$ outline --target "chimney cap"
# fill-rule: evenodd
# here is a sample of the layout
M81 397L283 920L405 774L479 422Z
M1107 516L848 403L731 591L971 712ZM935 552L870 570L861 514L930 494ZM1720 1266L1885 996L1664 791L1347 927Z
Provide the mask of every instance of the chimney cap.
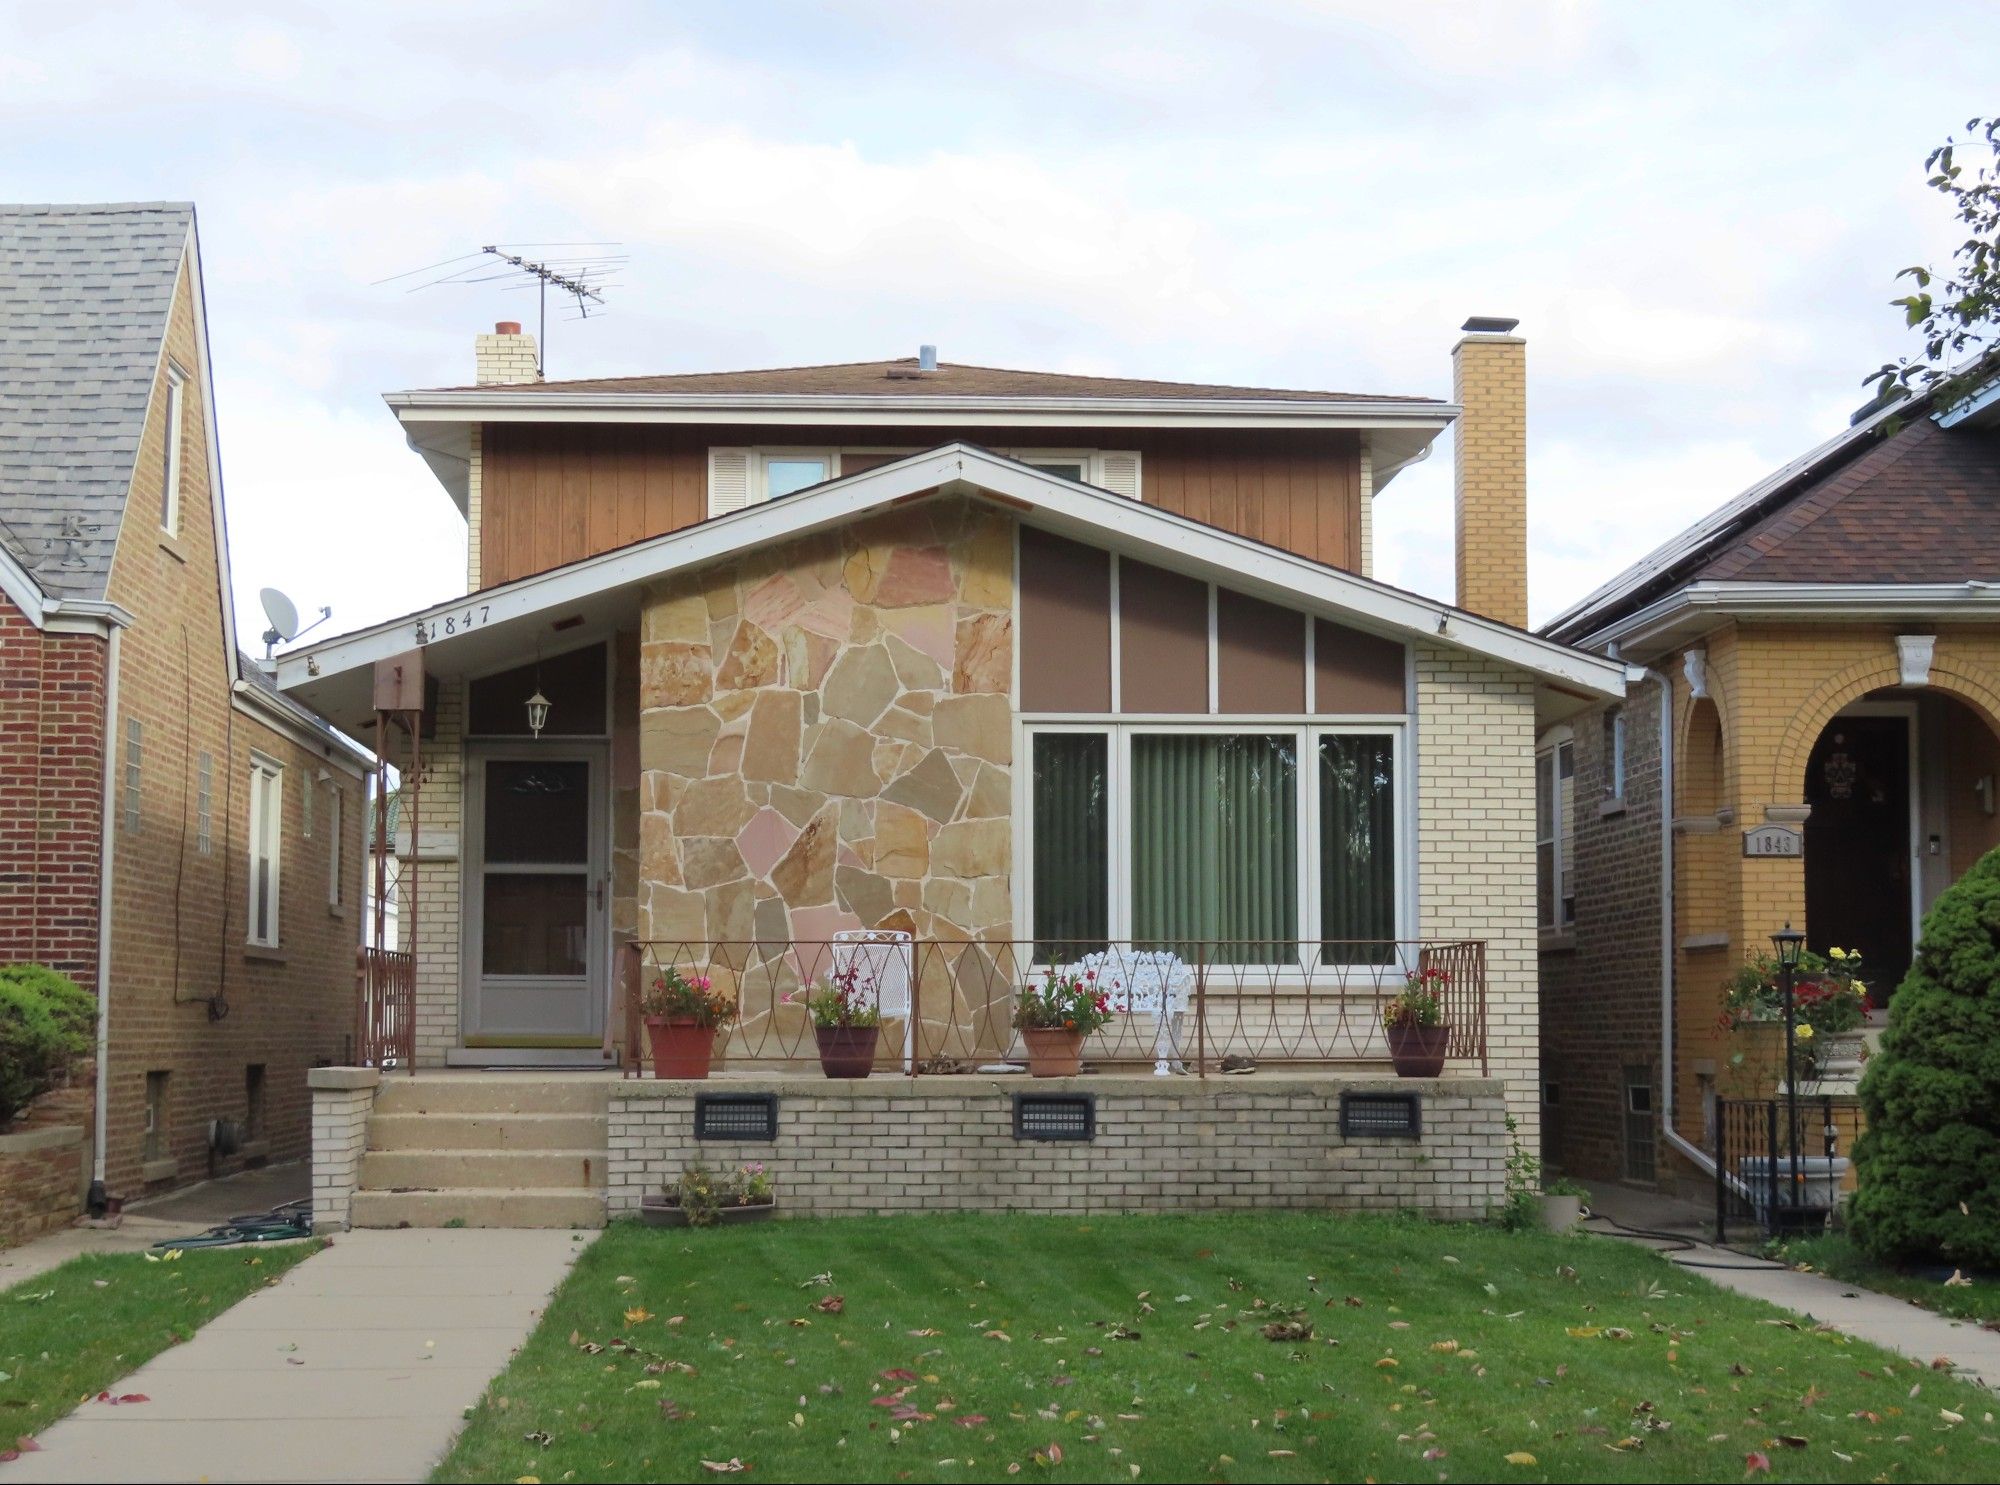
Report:
M1520 321L1516 318L1480 316L1474 316L1464 322L1462 329L1465 333L1482 334L1508 334L1518 327Z
M494 333L501 335L518 335L522 333L522 327L519 321L500 321L495 324Z

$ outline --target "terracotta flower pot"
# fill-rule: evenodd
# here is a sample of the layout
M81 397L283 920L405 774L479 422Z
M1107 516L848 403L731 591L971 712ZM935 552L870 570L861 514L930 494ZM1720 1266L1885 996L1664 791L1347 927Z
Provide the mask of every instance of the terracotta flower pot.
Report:
M1030 1074L1036 1077L1077 1076L1081 1071L1081 1050L1085 1035L1081 1032L1058 1028L1042 1028L1022 1027L1021 1034L1027 1049Z
M1450 1034L1450 1026L1425 1027L1405 1025L1386 1028L1386 1036L1392 1062L1398 1077L1438 1077L1443 1071Z
M824 1076L834 1079L867 1078L873 1070L880 1026L827 1026L815 1028L820 1060Z
M700 1080L709 1077L717 1028L686 1021L674 1021L664 1017L648 1016L645 1021L651 1048L654 1076L659 1079Z

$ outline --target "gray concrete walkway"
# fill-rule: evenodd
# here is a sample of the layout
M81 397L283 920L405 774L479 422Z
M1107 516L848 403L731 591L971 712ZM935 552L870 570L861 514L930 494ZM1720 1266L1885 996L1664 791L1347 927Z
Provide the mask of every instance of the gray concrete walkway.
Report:
M1897 1298L1862 1289L1819 1274L1803 1273L1707 1243L1708 1213L1695 1206L1658 1195L1612 1186L1594 1186L1590 1209L1604 1220L1586 1224L1588 1230L1662 1249L1668 1260L1720 1285L1897 1352L1927 1367L1940 1357L1948 1358L1957 1374L2000 1391L2000 1335L1973 1323L1950 1319ZM1633 1233L1633 1228L1672 1236L1658 1239Z
M42 1481L423 1481L446 1450L470 1407L537 1323L548 1296L596 1233L490 1230L354 1231L118 1384L117 1391L146 1394L148 1403L114 1406L87 1403L40 1436L41 1451L0 1466L0 1485Z

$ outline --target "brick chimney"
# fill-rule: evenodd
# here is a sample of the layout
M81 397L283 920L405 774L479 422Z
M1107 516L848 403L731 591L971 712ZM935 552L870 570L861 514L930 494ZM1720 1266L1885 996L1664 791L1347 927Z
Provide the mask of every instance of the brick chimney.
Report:
M1518 320L1476 317L1464 322L1464 334L1453 351L1454 399L1463 409L1456 427L1455 478L1456 577L1458 606L1524 628L1527 622L1525 415L1525 341L1514 333Z
M480 385L504 385L536 382L542 379L537 357L537 347L534 337L524 334L519 322L503 321L496 324L492 334L478 334L475 341L475 382Z

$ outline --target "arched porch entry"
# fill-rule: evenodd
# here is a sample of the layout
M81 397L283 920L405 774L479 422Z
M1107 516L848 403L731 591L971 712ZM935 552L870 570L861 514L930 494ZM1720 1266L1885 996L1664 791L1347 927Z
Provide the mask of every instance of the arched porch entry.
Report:
M1860 952L1874 1003L1881 1007L1908 971L1923 916L1942 891L2000 839L2000 814L1996 814L1995 777L2000 768L2000 742L1979 711L1943 691L1888 688L1871 692L1841 709L1823 726L1806 761L1803 798L1812 809L1804 825L1806 920L1809 947L1822 954L1835 945Z

